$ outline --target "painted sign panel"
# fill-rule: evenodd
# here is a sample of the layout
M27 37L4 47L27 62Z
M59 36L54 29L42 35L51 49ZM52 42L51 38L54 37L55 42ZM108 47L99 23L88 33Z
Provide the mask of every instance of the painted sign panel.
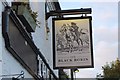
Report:
M53 58L54 58L53 60L54 64L53 62L54 69L59 68L76 68L74 67L81 68L88 68L93 67L93 56L92 39L92 29L91 25L92 19L91 17L74 17L70 18L53 18Z
M36 76L38 72L38 66L37 57L38 55L36 53L34 47L33 49L33 44L30 42L32 41L27 32L23 27L23 26L16 15L15 16L14 12L10 11L12 12L7 12L7 6L6 9L2 14L2 33L5 41L5 45L6 49L10 52L17 61L19 61L19 62L32 76ZM13 66L15 66L14 64Z

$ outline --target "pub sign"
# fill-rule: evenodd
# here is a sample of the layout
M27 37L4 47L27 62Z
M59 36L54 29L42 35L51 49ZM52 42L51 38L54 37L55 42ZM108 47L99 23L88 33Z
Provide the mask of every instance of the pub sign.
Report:
M53 67L54 69L63 68L92 68L93 66L93 56L92 39L92 17L90 16L86 16L88 17L75 17L59 18L53 18L52 23L53 21Z

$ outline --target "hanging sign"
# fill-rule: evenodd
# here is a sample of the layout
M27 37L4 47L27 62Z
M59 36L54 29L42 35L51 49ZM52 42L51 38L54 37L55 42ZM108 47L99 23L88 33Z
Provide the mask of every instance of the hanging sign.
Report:
M93 66L93 55L92 38L92 25L91 27L92 17L90 16L88 17L77 17L57 18L53 18L53 65L54 69L61 68L92 68Z

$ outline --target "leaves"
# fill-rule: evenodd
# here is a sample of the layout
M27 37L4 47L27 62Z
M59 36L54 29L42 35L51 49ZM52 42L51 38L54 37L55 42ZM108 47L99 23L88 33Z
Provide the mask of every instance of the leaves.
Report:
M104 76L104 78L120 78L120 60L118 58L117 60L112 62L109 64L108 63L102 67Z
M27 8L29 11L32 17L36 23L36 25L40 27L40 21L37 20L38 14L38 12L33 11L30 6L28 0L23 1L19 2L19 4L24 5L26 8L27 6ZM17 1L17 3L18 3L18 2Z

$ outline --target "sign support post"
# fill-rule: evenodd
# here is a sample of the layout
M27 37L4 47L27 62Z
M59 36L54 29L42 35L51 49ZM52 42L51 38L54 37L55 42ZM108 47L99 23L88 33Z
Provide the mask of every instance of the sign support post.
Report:
M69 69L71 70L71 80L74 80L73 75L73 69Z

